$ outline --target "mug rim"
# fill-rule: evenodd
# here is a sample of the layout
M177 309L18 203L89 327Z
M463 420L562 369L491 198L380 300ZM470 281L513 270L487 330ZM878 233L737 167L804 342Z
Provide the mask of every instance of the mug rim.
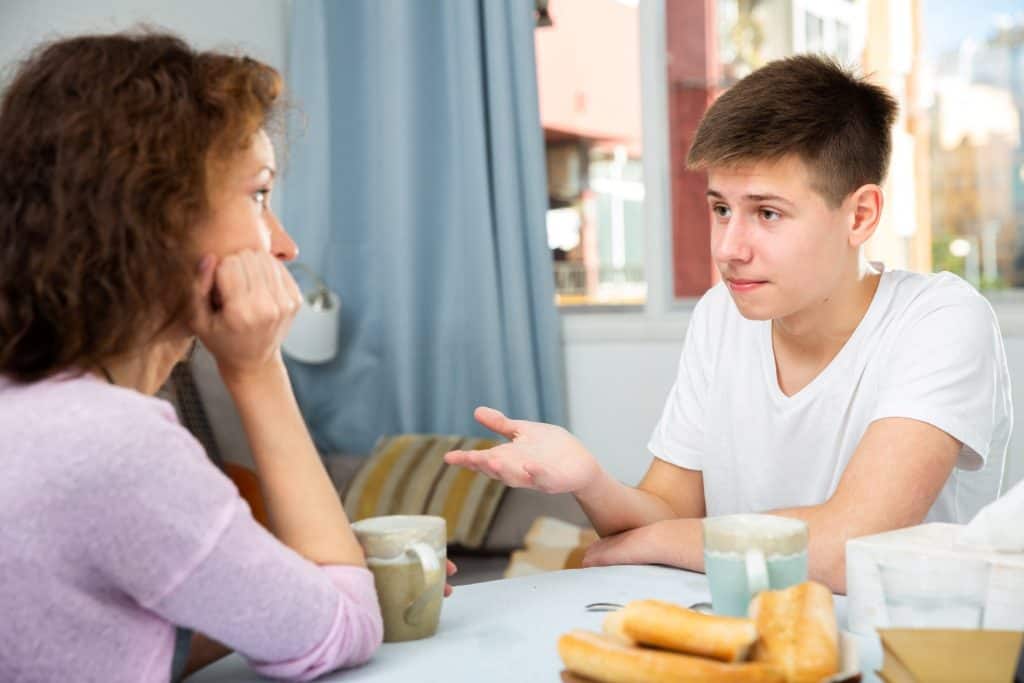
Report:
M446 518L435 515L418 515L403 514L399 515L384 515L369 517L350 523L353 531L371 534L379 534L397 532L408 530L430 530L439 529L443 531L446 525ZM392 520L396 522L395 526L382 526L390 523L381 520Z
M760 522L777 525L773 532L792 533L807 530L808 526L806 521L798 518L761 513L737 513L710 517L705 517L702 521L702 526L706 528L711 527L728 527L734 524L741 524L752 522L758 523Z
M702 545L705 553L734 554L756 548L771 556L787 556L806 552L809 541L809 526L805 520L778 515L740 513L702 519Z

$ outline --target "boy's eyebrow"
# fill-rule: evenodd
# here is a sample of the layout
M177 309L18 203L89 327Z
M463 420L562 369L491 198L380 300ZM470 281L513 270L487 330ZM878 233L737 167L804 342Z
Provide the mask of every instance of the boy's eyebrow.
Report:
M743 196L743 199L755 202L781 202L793 206L792 202L779 195L769 194L748 194ZM726 198L720 193L713 189L708 189L706 193L707 196L722 199Z

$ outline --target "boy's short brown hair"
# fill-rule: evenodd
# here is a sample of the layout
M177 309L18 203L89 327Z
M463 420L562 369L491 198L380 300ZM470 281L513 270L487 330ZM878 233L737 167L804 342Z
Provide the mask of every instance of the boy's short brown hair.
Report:
M688 155L688 167L697 169L779 159L794 154L807 165L812 174L814 188L835 208L852 192L864 184L881 184L885 177L891 152L891 129L898 111L898 103L885 89L859 78L826 56L802 55L771 62L741 80L719 97L704 115Z

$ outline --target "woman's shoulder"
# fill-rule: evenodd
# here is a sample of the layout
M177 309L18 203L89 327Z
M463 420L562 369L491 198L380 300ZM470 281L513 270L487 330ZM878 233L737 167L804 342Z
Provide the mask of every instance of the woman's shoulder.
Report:
M53 378L30 385L0 381L0 427L6 434L0 445L0 460L5 466L5 488L13 497L0 506L0 519L30 509L37 524L47 527L55 543L77 548L80 541L95 546L97 530L102 529L103 547L120 557L144 536L158 536L174 547L206 537L210 523L237 507L237 490L207 457L200 444L175 419L172 407L163 401L85 377Z
M115 434L118 424L137 432L140 427L182 429L171 404L164 400L145 395L137 391L108 383L92 375L66 372L36 382L19 383L0 377L0 398L10 409L9 416L27 427L43 427L53 430L88 431L94 436Z
M6 406L0 413L0 425L6 436L0 452L8 451L12 459L34 469L42 467L80 478L128 476L136 480L144 472L164 477L174 470L199 467L216 472L199 443L178 421L173 408L168 402L126 388L110 385L90 375L63 374L34 383L22 384L0 379L0 402Z

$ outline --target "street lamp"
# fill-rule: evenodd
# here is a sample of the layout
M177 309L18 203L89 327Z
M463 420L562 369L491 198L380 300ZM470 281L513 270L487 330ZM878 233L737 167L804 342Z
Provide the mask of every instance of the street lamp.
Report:
M951 254L956 257L965 259L965 271L964 276L966 280L976 287L980 287L980 270L979 255L977 247L977 238L973 236L967 236L952 240L949 245L949 249Z
M966 239L962 238L958 238L951 241L949 245L949 250L952 255L959 258L965 258L971 251L971 243Z

